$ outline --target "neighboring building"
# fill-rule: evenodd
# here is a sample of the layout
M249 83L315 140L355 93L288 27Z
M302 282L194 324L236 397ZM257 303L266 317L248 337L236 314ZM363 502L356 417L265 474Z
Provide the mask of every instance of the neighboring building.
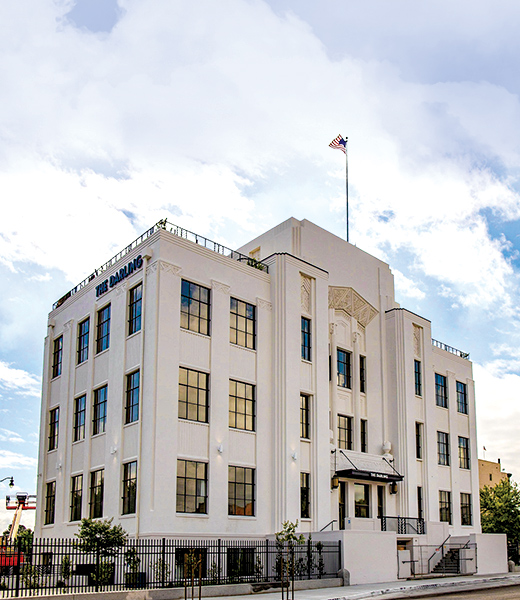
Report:
M502 470L500 459L496 462L479 459L478 461L479 477L479 488L481 489L486 486L493 487L501 481L510 479L512 475L511 473L507 473Z
M505 564L500 539L493 549L495 563L485 562L491 538L480 534L474 387L469 356L432 339L430 322L395 303L393 276L388 265L308 221L288 220L235 252L162 221L59 301L50 314L44 364L36 534L45 537L72 537L81 517L112 517L132 535L143 537L256 537L275 533L285 520L298 521L300 532L313 532L313 538L343 539L344 566L351 571L351 582L393 580L396 576L396 551L441 544L447 537L479 544L479 572L499 572Z

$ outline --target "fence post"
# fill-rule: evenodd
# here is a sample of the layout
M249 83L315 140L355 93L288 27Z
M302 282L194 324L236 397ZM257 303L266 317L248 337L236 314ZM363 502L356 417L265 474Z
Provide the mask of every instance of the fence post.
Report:
M96 545L96 578L95 587L97 593L99 590L99 579L100 563L99 542L97 542Z
M161 561L162 559L161 568L161 587L164 588L165 586L166 563L166 555L165 548L166 544L166 540L163 536L162 541L162 556Z
M338 560L339 558L338 571L343 570L342 555L342 541L340 540L338 540Z
M16 585L15 596L19 596L20 588L20 576L21 568L20 564L21 560L21 542L22 541L18 540L17 545L17 555L16 576Z
M219 585L221 582L221 540L219 537L218 541L217 550L217 581Z

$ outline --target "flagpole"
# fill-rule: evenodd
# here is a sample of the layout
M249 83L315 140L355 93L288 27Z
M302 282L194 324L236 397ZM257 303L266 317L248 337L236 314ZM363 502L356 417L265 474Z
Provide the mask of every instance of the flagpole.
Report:
M345 145L346 167L346 241L349 242L349 200L348 177L348 152L347 148L348 138L347 136L345 139Z

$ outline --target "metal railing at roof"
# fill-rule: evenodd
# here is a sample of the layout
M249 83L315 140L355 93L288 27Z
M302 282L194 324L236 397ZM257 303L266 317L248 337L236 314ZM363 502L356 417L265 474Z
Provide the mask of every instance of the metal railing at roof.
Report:
M123 257L129 253L158 230L165 230L177 236L193 242L217 253L246 264L252 267L268 273L268 265L250 257L242 254L219 243L212 241L205 237L173 224L165 219L160 221L145 232L81 282L73 288L53 304L53 310L61 306L64 302L97 277L103 274Z
M432 338L432 345L436 347L451 353L461 358L469 360L470 354L459 350Z

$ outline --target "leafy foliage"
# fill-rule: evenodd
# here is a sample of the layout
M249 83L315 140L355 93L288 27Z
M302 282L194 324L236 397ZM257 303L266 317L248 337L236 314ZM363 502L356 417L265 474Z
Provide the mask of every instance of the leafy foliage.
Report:
M508 480L503 480L493 487L487 486L480 490L480 499L482 531L485 533L506 533L509 541L520 542L520 490L517 484Z
M22 552L28 552L32 548L34 532L30 529L20 524L17 533L16 542L21 544L21 548ZM1 534L5 537L9 535L11 528L12 524L10 524L6 530Z
M112 519L96 520L85 518L81 522L79 532L75 534L80 540L79 547L85 552L92 552L99 551L100 556L105 557L112 557L117 555L119 548L125 546L128 536L127 532L119 525L112 525Z

